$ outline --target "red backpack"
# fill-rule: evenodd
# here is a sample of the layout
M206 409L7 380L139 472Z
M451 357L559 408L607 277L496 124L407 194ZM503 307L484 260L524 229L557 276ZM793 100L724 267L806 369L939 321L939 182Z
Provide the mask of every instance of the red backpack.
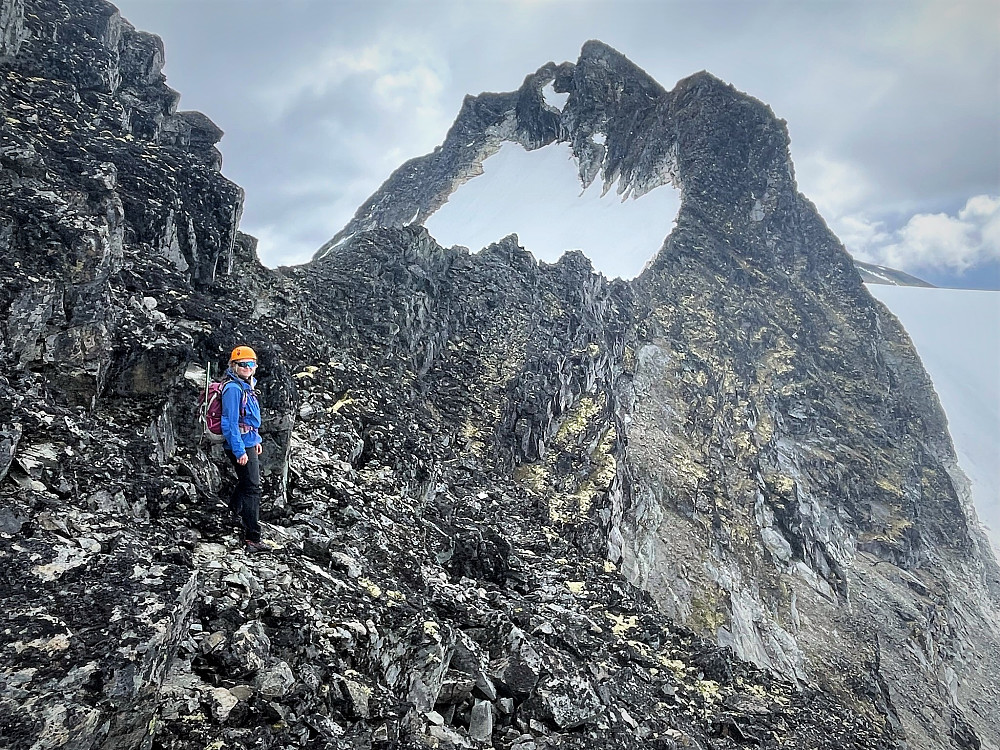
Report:
M209 375L206 370L206 386L199 396L199 412L203 435L210 443L221 443L226 440L222 432L222 394L225 386L234 382L231 378L227 377L220 381L208 381ZM244 416L247 396L241 389L240 417Z

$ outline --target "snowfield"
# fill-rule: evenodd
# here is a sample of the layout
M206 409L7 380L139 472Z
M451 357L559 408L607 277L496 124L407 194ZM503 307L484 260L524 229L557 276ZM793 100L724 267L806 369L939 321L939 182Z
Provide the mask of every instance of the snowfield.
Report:
M960 465L972 483L973 499L981 522L985 526L995 552L1000 558L1000 292L988 291L879 285L867 285L870 293L885 304L903 324L910 336L930 376L946 414Z

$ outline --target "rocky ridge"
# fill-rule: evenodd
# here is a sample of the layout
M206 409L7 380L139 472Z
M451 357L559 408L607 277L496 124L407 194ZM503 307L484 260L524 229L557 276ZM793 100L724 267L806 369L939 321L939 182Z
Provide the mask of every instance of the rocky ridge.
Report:
M906 273L885 266L881 266L860 261L854 261L863 280L867 284L879 284L907 286L934 287L930 283Z
M164 84L160 40L135 30L102 0L0 0L2 107L0 239L0 542L4 664L0 669L0 738L9 748L402 747L596 748L989 746L996 707L982 688L997 654L995 632L977 619L996 601L981 582L990 573L948 474L954 461L920 366L892 319L854 287L855 278L794 195L811 242L789 250L791 274L768 280L710 219L715 206L689 204L680 232L641 283L608 282L573 253L553 265L539 264L511 237L479 253L440 248L420 227L361 229L320 262L275 273L258 264L252 239L237 232L242 191L219 174L218 129L200 114L177 112L178 96ZM229 480L195 428L195 402L208 365L218 365L235 341L251 342L260 353L270 555L248 558L238 551L219 498ZM747 649L741 622L767 633L768 617L747 618L745 609L780 596L803 659L763 669L732 654ZM868 376L899 379L909 395L850 391L850 382ZM759 568L756 601L712 572ZM852 653L817 637L809 620L825 617L843 629ZM880 459L901 473L870 475L868 429L883 429ZM824 387L852 406L853 429L812 395ZM788 330L789 316L824 315L831 330ZM731 332L730 283L748 291ZM684 558L656 546L656 535L688 543ZM793 340L807 333L824 358L806 357ZM820 440L846 428L843 455ZM702 76L709 98L734 92ZM888 501L873 495L872 478L890 486ZM839 517L845 538L837 546L829 531ZM719 594L685 611L712 584ZM233 316L247 297L256 300L248 316ZM829 486L846 485L841 511ZM664 559L689 568L669 578Z

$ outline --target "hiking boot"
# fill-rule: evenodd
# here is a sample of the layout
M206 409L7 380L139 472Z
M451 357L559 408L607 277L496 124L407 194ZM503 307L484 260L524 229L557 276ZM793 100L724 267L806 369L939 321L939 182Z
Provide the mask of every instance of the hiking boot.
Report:
M258 541L246 540L243 546L244 551L248 554L255 554L265 552L269 552L270 548Z

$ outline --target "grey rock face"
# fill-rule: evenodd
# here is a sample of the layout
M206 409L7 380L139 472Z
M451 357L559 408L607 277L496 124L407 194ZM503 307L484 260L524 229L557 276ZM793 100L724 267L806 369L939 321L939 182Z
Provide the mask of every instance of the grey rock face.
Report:
M0 62L16 55L24 38L24 7L23 0L3 0L0 4Z
M100 0L34 0L25 4L25 38L3 66L0 237L0 589L3 593L0 734L14 748L395 748L430 747L565 748L783 747L808 748L970 747L995 741L996 598L984 583L993 573L949 475L954 461L928 382L897 324L865 294L847 258L791 184L783 131L764 107L703 74L669 94L679 122L699 110L705 118L674 129L676 153L638 135L607 133L608 155L589 158L639 191L652 184L648 163L669 164L686 195L677 231L646 275L633 284L604 280L579 253L541 265L512 236L478 253L442 248L420 227L357 227L318 262L276 273L259 265L252 240L236 230L243 193L218 173L217 130L201 117L176 112L178 96L163 83L160 40L136 31ZM200 440L194 411L198 392L235 343L251 343L259 354L264 417L265 535L273 552L249 557L239 549L222 501L231 478L224 460ZM588 44L578 65L546 66L523 92L467 101L464 111L532 145L574 132L535 95L545 80L576 93L578 126L615 130L656 86L604 45ZM418 187L430 207L441 186L422 176ZM232 315L247 296L258 302L242 317Z

